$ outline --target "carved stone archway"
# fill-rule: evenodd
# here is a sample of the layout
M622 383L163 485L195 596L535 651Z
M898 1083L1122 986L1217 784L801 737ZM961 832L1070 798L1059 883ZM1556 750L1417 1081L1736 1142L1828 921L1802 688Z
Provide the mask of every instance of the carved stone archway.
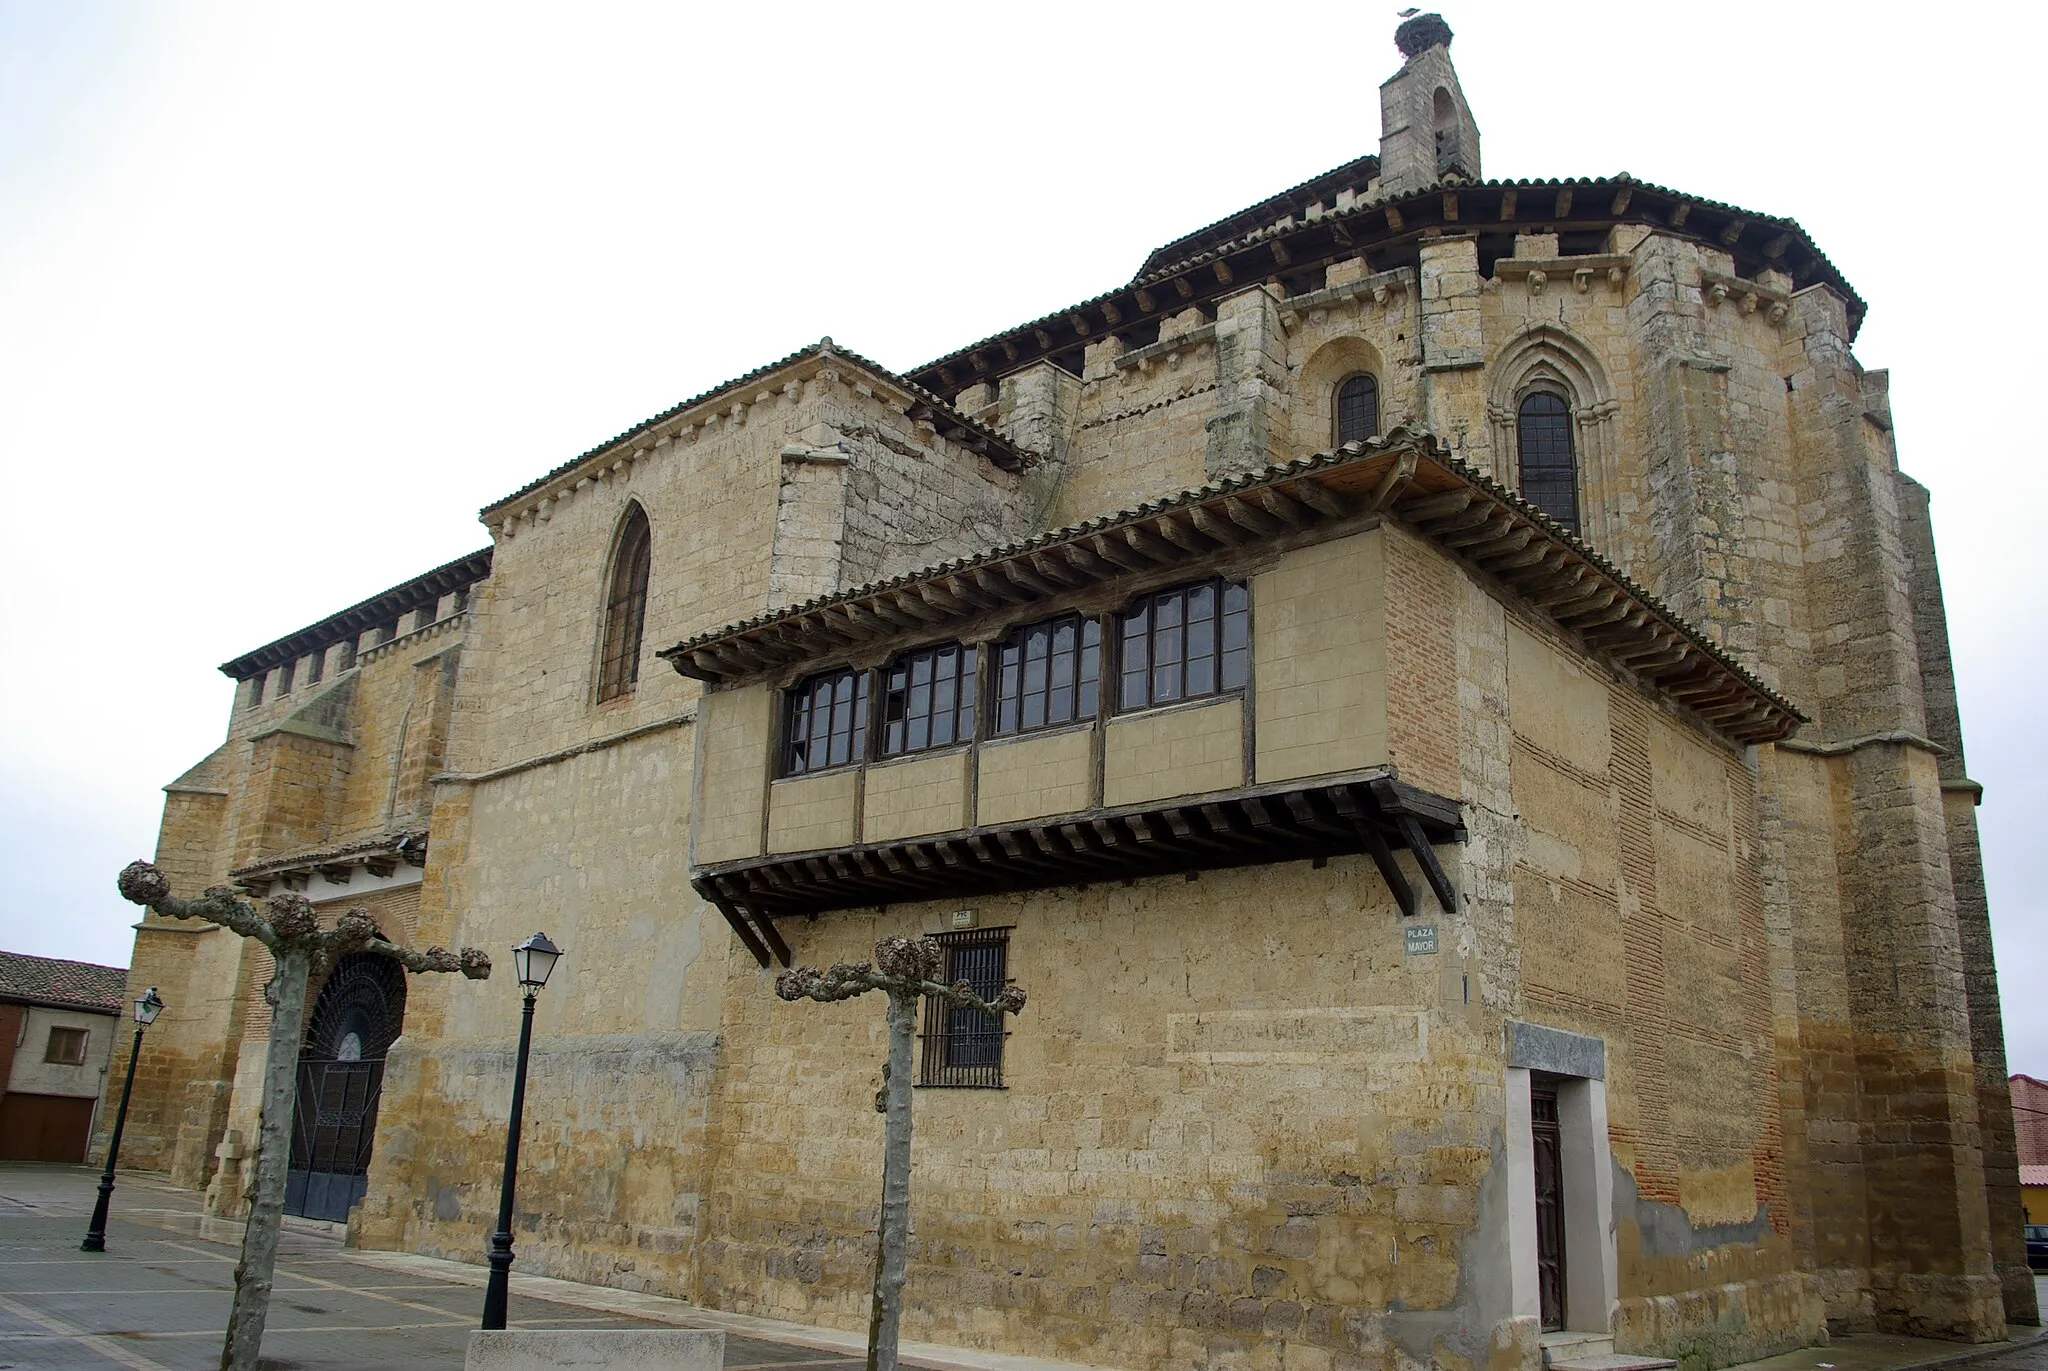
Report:
M1530 323L1507 341L1490 370L1487 414L1496 461L1495 477L1512 488L1520 489L1517 449L1517 414L1522 400L1534 390L1552 390L1565 396L1575 419L1582 538L1599 551L1618 556L1621 488L1619 406L1603 367L1589 346L1555 322Z

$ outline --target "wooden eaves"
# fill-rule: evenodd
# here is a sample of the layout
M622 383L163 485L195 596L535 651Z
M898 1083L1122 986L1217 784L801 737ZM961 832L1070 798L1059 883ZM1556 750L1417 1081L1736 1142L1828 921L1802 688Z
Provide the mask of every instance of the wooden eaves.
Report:
M866 906L1140 879L1164 874L1303 860L1322 865L1333 856L1363 853L1370 858L1406 918L1421 914L1421 897L1393 854L1407 848L1440 909L1455 910L1455 888L1433 845L1465 840L1458 803L1402 783L1385 767L1354 775L1255 787L1223 795L1098 810L1088 813L804 853L786 853L717 864L694 873L692 885L722 916L761 966L792 963L792 953L776 926L776 919Z
M1543 615L1736 742L1761 745L1787 737L1805 720L1798 710L1590 547L1423 432L1398 427L1381 438L1266 469L897 578L786 607L688 639L658 653L680 673L713 684L777 677L890 640L943 638L949 624L1068 593L1076 587L1206 560L1219 552L1363 513L1391 516L1503 585Z

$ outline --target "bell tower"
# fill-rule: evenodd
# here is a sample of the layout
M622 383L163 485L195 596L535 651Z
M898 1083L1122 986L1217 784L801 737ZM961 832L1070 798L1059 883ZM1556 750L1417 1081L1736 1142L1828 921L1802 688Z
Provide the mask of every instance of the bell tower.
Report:
M1425 13L1407 19L1396 29L1395 40L1405 59L1402 68L1381 86L1382 121L1380 190L1384 193L1403 193L1424 188L1452 175L1473 181L1481 178L1479 132L1459 84L1448 50L1454 33L1439 14Z

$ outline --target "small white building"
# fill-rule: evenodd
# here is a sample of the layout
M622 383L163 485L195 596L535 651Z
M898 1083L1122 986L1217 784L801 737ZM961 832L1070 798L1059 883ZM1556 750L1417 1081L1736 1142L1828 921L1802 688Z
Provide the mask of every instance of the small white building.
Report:
M114 1042L124 1021L127 971L122 968L0 951L0 1083L0 1161L84 1162L105 1091Z

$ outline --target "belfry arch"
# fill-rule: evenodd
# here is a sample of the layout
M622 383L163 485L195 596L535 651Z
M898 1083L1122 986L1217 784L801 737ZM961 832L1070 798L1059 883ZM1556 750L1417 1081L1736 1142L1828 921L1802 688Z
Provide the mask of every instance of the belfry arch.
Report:
M1498 480L1519 490L1517 417L1522 402L1535 391L1549 391L1563 396L1571 410L1577 438L1580 537L1598 550L1611 555L1618 552L1617 527L1620 486L1618 459L1620 444L1619 405L1605 371L1589 346L1557 323L1531 323L1508 339L1490 370L1487 411Z

